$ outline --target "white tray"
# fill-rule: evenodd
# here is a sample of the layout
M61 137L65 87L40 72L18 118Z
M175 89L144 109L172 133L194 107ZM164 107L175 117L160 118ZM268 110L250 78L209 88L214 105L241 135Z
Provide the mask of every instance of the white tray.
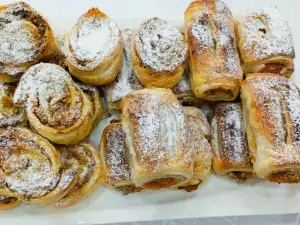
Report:
M26 224L30 225L51 224L62 224L66 225L128 222L165 219L176 219L204 217L275 214L295 213L300 212L300 185L279 185L262 180L254 179L247 183L238 185L233 181L212 175L206 183L200 186L197 191L189 193L182 191L167 190L155 191L144 191L140 193L125 196L100 186L98 192L71 208L65 209L54 209L33 205L23 205L11 211L0 212L0 224ZM76 21L79 16L92 7L98 7L117 21L121 28L137 28L144 19L154 16L168 19L172 24L183 27L183 13L190 1L186 0L92 0L42 0L28 0L31 5L47 16L56 33L62 33L65 29L69 29ZM267 4L274 4L278 5L288 20L294 35L296 54L300 53L300 11L300 0L226 0L234 14L249 8L262 7ZM91 136L91 141L98 147L102 129L109 121L103 120ZM300 67L299 57L296 61L296 72ZM293 77L300 87L300 77L296 78L296 73ZM13 2L2 0L0 4Z

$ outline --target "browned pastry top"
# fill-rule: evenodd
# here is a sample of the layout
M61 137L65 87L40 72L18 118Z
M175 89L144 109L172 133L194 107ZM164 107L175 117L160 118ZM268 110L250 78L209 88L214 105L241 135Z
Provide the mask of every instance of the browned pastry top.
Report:
M287 164L291 165L300 163L300 154L298 153L300 148L300 93L298 87L290 80L282 76L267 74L249 74L242 85L242 90L247 88L247 93L242 91L242 95L251 95L251 109L255 116L255 119L250 116L249 120L255 131L267 138L271 145L271 146L268 150L268 154L275 159L276 165L282 165Z
M213 137L215 153L224 161L229 164L239 165L238 164L251 166L250 155L245 132L243 122L242 108L240 103L218 103L214 108L214 116L212 120L212 125L214 128L212 133Z

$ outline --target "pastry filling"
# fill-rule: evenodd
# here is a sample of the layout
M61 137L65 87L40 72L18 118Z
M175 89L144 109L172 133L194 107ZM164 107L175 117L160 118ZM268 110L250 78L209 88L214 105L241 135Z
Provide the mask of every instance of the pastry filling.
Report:
M117 187L115 188L116 190L121 192L125 195L129 195L127 194L138 192L142 190L142 189L137 187L134 185L127 185L125 186Z
M230 178L234 179L239 183L241 183L251 178L252 178L253 174L252 172L246 172L238 171L234 171L232 172L228 172L225 176L229 177Z
M3 200L0 200L0 204L9 204L15 201L17 199L13 197L6 197L8 198L4 198Z
M231 98L234 97L232 91L225 89L221 88L217 88L215 89L209 90L205 92L204 93L205 96L223 96L225 98L229 98L227 97Z
M143 185L142 187L148 189L154 189L169 188L176 185L177 184L182 181L181 179L177 178L160 178L162 179L157 179Z
M258 72L266 73L264 72L271 73L277 73L277 74L281 72L284 67L284 65L280 63L269 63L265 64L265 67L260 71Z
M273 173L270 175L266 177L269 181L273 182L282 183L296 183L300 182L300 171L284 171L282 172L277 172Z
M199 185L203 184L202 183L202 181L200 180L198 180L197 183L188 183L187 185L177 188L179 189L183 189L188 192L194 191L198 189Z

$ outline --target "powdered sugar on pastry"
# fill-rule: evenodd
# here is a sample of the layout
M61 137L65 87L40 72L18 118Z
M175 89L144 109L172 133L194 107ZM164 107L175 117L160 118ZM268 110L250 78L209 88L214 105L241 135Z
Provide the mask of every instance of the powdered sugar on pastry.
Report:
M123 32L124 46L124 53L123 57L121 70L116 79L114 83L108 86L108 100L112 102L115 102L120 100L127 94L135 90L139 90L143 88L143 86L138 80L135 75L133 70L131 54L130 47L133 34L132 30L127 29Z
M287 21L283 17L279 9L275 6L269 6L257 11L249 11L244 14L240 15L239 21L243 30L245 40L242 43L242 48L247 49L254 54L257 59L262 59L274 55L294 55L294 45L292 35L289 27Z
M116 23L109 18L105 17L99 17L95 15L90 17L86 18L86 15L82 15L79 19L76 25L74 26L69 35L69 40L67 44L67 49L70 49L67 52L67 56L70 61L76 65L81 67L81 69L91 69L96 66L107 57L111 54L120 42L121 38L121 34L119 29Z
M155 17L156 18L151 18L143 22L138 32L135 37L135 45L137 53L144 65L150 68L156 72L171 71L175 70L179 64L180 65L185 60L187 52L187 45L184 40L183 36L178 29L170 25L165 21Z

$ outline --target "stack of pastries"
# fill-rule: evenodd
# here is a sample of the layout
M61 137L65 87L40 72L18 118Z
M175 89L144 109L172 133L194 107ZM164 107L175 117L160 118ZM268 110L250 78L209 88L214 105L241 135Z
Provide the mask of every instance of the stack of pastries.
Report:
M116 22L97 8L92 8L82 15L71 29L61 38L56 38L45 17L24 2L18 2L0 7L0 210L14 208L22 202L41 204L53 207L68 207L93 193L102 182L106 187L126 194L148 190L167 188L193 191L210 176L212 168L218 175L233 179L240 183L256 177L279 183L300 183L300 90L289 78L293 75L295 53L292 35L289 26L277 7L269 6L260 10L245 12L234 19L230 10L222 0L193 0L184 13L184 32L162 19L155 17L145 20L137 30L120 30ZM88 143L88 139L95 126L99 126L104 110L120 115L119 119L111 121L99 135L99 149ZM208 105L211 113L206 114L201 108Z

